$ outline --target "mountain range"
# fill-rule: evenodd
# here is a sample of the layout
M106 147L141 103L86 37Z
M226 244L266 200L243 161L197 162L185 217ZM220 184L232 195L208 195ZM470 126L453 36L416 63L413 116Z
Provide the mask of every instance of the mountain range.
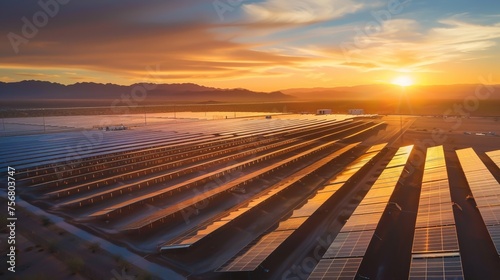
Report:
M134 84L127 86L113 84L85 83L78 83L67 85L43 81L39 81L29 80L30 81L12 82L10 83L0 82L0 98L5 101L38 100L48 101L49 100L63 100L67 101L76 100L111 100L136 97L139 101L145 100L150 102L163 101L191 101L195 102L208 101L228 102L255 101L270 101L287 100L293 98L280 92L263 93L265 92L256 92L244 89L222 89L202 86L190 83L180 84Z
M113 100L136 96L140 98L144 97L146 103L166 101L207 102L275 102L282 101L355 100L360 101L379 100L393 100L405 93L413 99L426 100L461 100L474 97L475 95L492 100L500 100L500 85L487 86L470 84L460 85L449 85L415 86L404 88L394 85L364 85L348 87L316 88L295 88L272 92L257 92L239 88L229 89L223 89L203 86L191 83L173 84L134 84L127 86L112 84L103 84L86 82L67 85L43 81L30 80L18 82L0 82L0 98L4 101L26 102L47 101L63 101Z

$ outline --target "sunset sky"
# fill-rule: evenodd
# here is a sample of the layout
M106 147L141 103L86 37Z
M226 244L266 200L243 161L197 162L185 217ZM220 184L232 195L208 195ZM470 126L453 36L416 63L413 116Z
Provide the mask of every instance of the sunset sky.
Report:
M402 75L410 77L417 84L438 84L479 83L478 77L492 75L492 83L500 83L500 1L496 0L399 0L382 1L324 0L309 1L299 0L173 0L169 1L101 0L80 1L72 0L40 0L50 4L45 9L38 4L39 0L16 1L10 0L0 3L0 28L2 35L0 50L0 81L43 80L69 84L80 82L116 83L126 85L138 82L178 83L191 82L203 85L226 88L241 87L253 90L268 91L300 87L328 87L367 84L390 83Z

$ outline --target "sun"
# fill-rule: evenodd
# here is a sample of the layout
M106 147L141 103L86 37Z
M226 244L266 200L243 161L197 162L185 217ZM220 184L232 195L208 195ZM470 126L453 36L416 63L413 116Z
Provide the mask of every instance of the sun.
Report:
M398 85L404 87L410 86L413 85L413 80L408 76L400 76L391 81L393 84Z

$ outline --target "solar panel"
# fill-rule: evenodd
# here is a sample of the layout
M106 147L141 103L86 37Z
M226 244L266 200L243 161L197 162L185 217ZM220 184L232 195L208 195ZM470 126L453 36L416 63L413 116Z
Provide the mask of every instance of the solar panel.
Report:
M394 182L392 186L384 188L380 188L370 189L370 190L366 195L365 197L369 198L382 197L386 198L387 202L389 198L389 197L392 193L396 182Z
M366 214L360 215L352 215L346 223L341 230L341 232L357 231L370 230L375 230L381 217L383 213L384 212L379 212L377 213Z
M454 216L452 207L450 203L438 203L432 204L419 205L416 223L415 227L417 228L438 226L445 225L450 225L455 224Z
M324 255L323 254L323 258L331 258L354 257L363 257L374 233L374 230L367 230L369 231L345 232L339 233Z
M457 155L470 187L472 192L475 197L483 196L487 196L490 194L494 194L500 192L500 186L488 169L477 155L471 147L467 149L457 150ZM485 187L487 188L485 191Z
M496 225L492 226L487 226L487 229L491 237L496 249L498 254L500 255L500 225Z
M374 152L378 152L382 150L387 144L388 143L384 143L376 145L375 145L368 149L365 154L373 153Z
M458 256L442 257L428 257L412 258L410 269L409 279L416 280L420 279L424 280L431 279L454 279L452 280L464 279L463 271L462 270L461 258L458 254Z
M366 204L360 205L356 208L354 213L352 214L355 215L360 215L373 213L382 212L384 211L387 205L387 204L384 200L384 202L372 204Z
M343 259L322 259L317 265L307 280L333 279L340 279L351 280L355 278L358 269L361 263L362 258L347 258Z
M296 218L291 218L284 221L280 222L278 227L275 231L285 230L289 230L293 229L294 230L298 228L306 221L308 217L298 217Z
M318 191L318 193L329 192L335 192L339 190L339 189L344 185L340 183L338 184L333 184L325 186L324 188Z
M450 226L443 226L423 228L419 228L415 230L414 240L413 244L412 253L415 254L426 253L445 252L449 252L453 251L458 252L459 248L456 231L455 224Z
M443 166L442 166L438 168L427 169L427 167L426 166L426 171L423 176L423 182L427 182L441 180L447 179L447 171L445 167ZM444 166L444 161L442 163Z
M495 225L500 224L500 205L496 205L498 206L486 206L478 207L484 222L487 225Z
M380 203L387 203L388 200L387 200L386 196L380 196L378 197L365 197L360 205L364 205Z
M476 202L477 205L481 205L481 207L490 207L499 206L500 204L500 193L498 194L492 194L488 196L477 196L479 197L474 196L474 198Z
M312 198L308 200L306 204L305 204L300 208L293 211L292 217L307 217L309 216L317 210L327 199L333 195L333 193L331 192L325 192L321 193L318 193Z
M451 203L450 195L446 193L442 192L434 191L436 192L430 192L421 194L420 201L421 204L423 205L436 203L437 204L447 203Z
M486 152L486 153L495 164L500 168L500 150L498 150L494 151Z
M227 221L218 221L218 222L209 225L209 226L205 227L200 230L196 231L190 235L186 236L182 241L175 245L190 245L214 231L214 229L220 228L221 227L227 223Z
M235 271L254 271L276 248L287 238L293 233L293 230L284 230L280 231L275 231L270 233L266 235L255 243L256 244L251 244L245 248L243 254L239 254L232 260L231 260L224 265L220 267L217 271L224 272Z

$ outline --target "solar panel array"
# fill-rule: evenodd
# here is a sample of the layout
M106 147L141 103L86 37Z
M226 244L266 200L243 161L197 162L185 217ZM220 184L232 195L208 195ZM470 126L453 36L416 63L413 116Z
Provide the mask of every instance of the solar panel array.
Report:
M399 148L397 152L370 189L341 230L309 277L308 279L314 280L323 279L354 279L371 240L375 234L375 230L379 222L400 177L414 145Z
M416 221L409 278L412 279L444 278L454 277L463 278L459 248L453 212L447 172L444 151L442 146L434 146L427 149L424 173L422 181L418 212Z
M150 215L139 220L128 224L123 227L122 230L132 230L147 227L152 222L162 221L164 218L179 212L182 210L201 202L208 198L212 197L229 190L242 186L251 181L277 169L287 165L297 160L305 157L309 155L323 150L332 146L336 142L334 141L323 144L287 158L260 169L247 174L227 183L205 192L194 197L189 198L181 202L176 205L172 205L161 210L155 212ZM257 157L251 160L256 160L260 157ZM354 147L350 144L349 149ZM346 147L341 150L345 151L347 147ZM113 211L115 208L109 208Z
M208 180L212 180L226 174L254 164L274 158L314 144L323 139L339 135L339 133L346 133L361 126L367 126L364 124L355 124L351 127L346 129L332 125L332 130L328 134L322 129L323 135L316 138L298 143L254 157L250 159L230 165L208 173L203 174L168 187L141 195L132 197L124 201L112 204L108 204L108 206L90 214L89 217L94 218L111 218L121 214L123 210L130 210L137 207L141 207L144 203L150 201L167 196L175 190L185 190L199 185ZM165 222L167 218L208 198L245 184L252 180L275 170L333 145L333 141L313 148L284 160L238 178L228 183L194 197L188 198L183 201L179 201L174 205L155 212L150 215L139 220L132 221L128 224L119 229L125 231L140 230L154 227ZM92 194L83 199L92 203L108 198L101 193L98 195ZM140 183L131 183L132 185L144 188L148 186L148 183L156 184L161 182L155 182L159 178L150 178ZM131 185L127 184L112 189L110 196L120 194L123 188L127 189ZM119 190L117 194L112 193ZM288 139L284 142L292 140ZM166 180L163 176L159 176Z
M498 253L500 256L500 185L472 148L456 150L456 152L468 183L484 222L492 239ZM498 159L500 159L500 151L487 152L488 156L498 165Z
M277 194L288 188L307 176L315 170L322 167L332 160L355 147L358 144L353 144L345 147L314 163L306 168L300 170L290 176L285 180L275 185L266 193L251 200L244 206L237 207L231 211L228 211L228 214L216 220L204 225L202 225L196 229L188 232L182 235L161 247L161 250L184 248L189 247L229 223L251 210L269 200Z
M300 227L304 224L307 219L314 213L331 197L337 192L352 175L359 171L364 166L379 152L384 148L386 144L371 147L366 153L351 164L340 174L337 176L338 181L335 179L331 181L306 202L305 204L294 210L289 218L279 223L278 227L272 232L265 234L261 238L256 240L245 248L238 254L219 268L218 271L224 272L253 271L281 244ZM344 172L351 175L349 177L344 176Z

